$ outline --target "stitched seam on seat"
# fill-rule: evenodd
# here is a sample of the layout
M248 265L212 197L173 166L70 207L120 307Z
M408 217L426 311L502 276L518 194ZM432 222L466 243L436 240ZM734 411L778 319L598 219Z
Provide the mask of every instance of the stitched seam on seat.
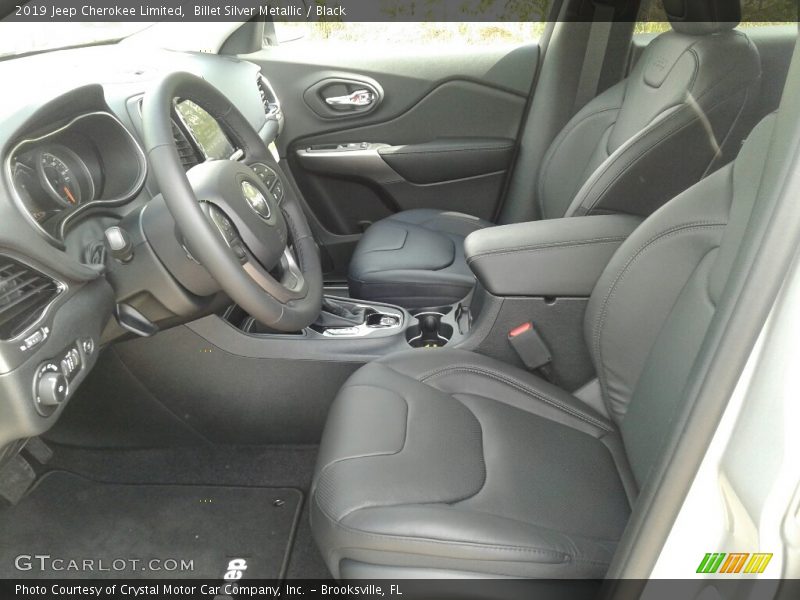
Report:
M469 496L455 500L450 501L445 503L451 506L458 502L462 502L474 498L484 490L488 479L488 470L486 460L484 438L484 430L483 425L475 412L464 402L454 394L446 394L451 398L458 402L471 414L478 424L481 434L481 458L483 462L483 480L479 488L474 493ZM409 379L414 380L410 376Z
M327 463L320 472L317 478L317 482L322 479L323 474L333 465L347 460L396 455L404 450L408 439L410 406L406 397L394 390L373 384L351 384L342 389L358 387L375 388L388 391L402 399L406 407L406 419L403 444L396 452L382 452L342 458ZM481 457L483 461L483 479L477 491L467 496L448 501L442 501L441 504L449 504L453 502L459 502L474 497L485 487L487 476L483 440L483 426L475 413L465 403L451 395L446 394L462 406L475 420L481 432ZM381 504L368 507L361 507L350 510L343 514L340 519L344 519L351 514L365 508L376 508L405 505L409 502L394 504ZM380 368L386 369L412 381L417 381L413 378L386 365L380 364ZM328 517L332 518L327 512L323 511Z
M750 97L752 86L748 86L744 92L744 96L736 116L731 123L732 124L719 143L719 155L711 158L701 178L707 177L712 172L712 168L718 160L720 161L724 159L727 149L731 142L731 137L737 130L740 124L744 120L743 116L750 103ZM740 141L744 140L744 136L740 136Z
M441 540L433 538L424 538L420 537L373 533L345 525L341 521L330 514L321 503L318 494L313 494L315 503L320 511L325 515L334 526L349 532L377 539L400 539L425 543L430 543L473 548L480 548L518 552L524 552L551 556L559 559L563 562L573 559L570 555L556 550L510 545L495 545L470 542ZM318 479L322 478L322 473L331 465L348 459L340 459L325 466ZM346 517L364 508L357 508L345 514L342 518ZM401 506L408 503L404 503L393 506Z
M481 224L478 219L467 216L462 216L456 213L452 214L440 214L419 223L419 226L435 232L437 233L453 235L460 237L465 237L460 234L447 232L437 229L433 229L426 226L432 223L441 220L452 220L471 225L475 225L480 229L487 228L488 226Z
M544 183L547 176L547 171L550 167L558 151L572 132L579 126L590 119L604 113L616 111L618 114L624 102L625 94L624 92L619 106L611 108L607 108L591 112L571 126L567 124L548 150L545 161L540 170L540 174L538 179L537 192L541 213L544 217L543 203L544 197ZM627 92L627 83L625 86L625 92ZM579 190L582 184L578 186ZM613 127L614 123L610 125Z
M585 414L554 399L546 396L526 385L495 372L484 368L466 367L448 367L436 370L423 375L420 381L424 383L430 379L454 372L470 372L476 374L481 374L506 384L553 407L595 426L606 432L614 431L606 425L590 416Z
M402 399L406 409L406 418L403 442L398 450L393 452L379 452L345 457L333 460L326 464L320 471L316 478L316 483L315 488L318 488L320 482L323 478L326 472L334 465L350 460L362 459L367 457L386 456L390 456L398 454L404 450L408 439L408 423L409 407L406 398L394 390L377 385L371 384L353 384L343 386L342 390L355 387L364 387L381 389L391 393Z
M317 499L314 500L318 508L331 522L333 526L348 533L352 533L375 539L385 539L392 540L397 539L424 544L429 543L460 547L548 555L558 560L560 562L548 562L539 564L553 564L578 563L600 565L607 565L609 561L597 560L574 556L566 552L551 549L512 545L495 545L476 542L453 541L430 538L389 534L381 534L369 532L358 528L347 526L329 516L320 505ZM618 543L619 541L599 539L600 542ZM453 558L453 560L477 560L472 558ZM561 532L555 532L560 535L568 535ZM491 559L476 559L480 560L493 560ZM344 546L348 548L352 546Z
M544 555L553 557L564 563L575 559L568 554L557 550L511 545L499 545L485 544L474 542L452 541L421 537L373 533L345 525L333 517L320 505L319 498L315 494L315 502L319 510L329 519L333 526L348 532L376 539L399 539L413 542L437 544L468 548L496 550Z
M626 175L631 167L642 159L651 151L658 146L665 140L681 132L685 129L696 123L699 119L695 118L676 129L668 129L660 136L654 139L652 144L642 149L642 151L629 157L627 161L623 162L616 176L604 186L602 190L597 194L593 202L587 207L582 200L578 208L584 208L587 214L591 213L595 208L605 197L609 189L621 178ZM619 158L615 159L597 176L598 180L614 166L615 166L625 158L625 150ZM635 136L629 140L631 149L638 141L645 139L647 134L652 132L645 129L640 136ZM661 125L674 118L682 115L682 111L679 109L658 123ZM591 192L595 184L593 184L584 196ZM689 106L685 104L680 107ZM598 172L599 168L592 175Z
M698 120L700 118L695 118L684 126L667 135L655 144L643 150L643 152L637 156L631 158L629 162L612 181L606 186L592 205L586 209L587 213L591 212L607 192L609 187L615 183L626 171L631 166L643 157L659 143L668 137L678 133ZM701 94L695 98L698 103L707 96L712 94L717 88L725 83L725 77L736 70L733 66L712 85ZM689 51L694 57L696 64L696 68L689 86L688 94L693 90L699 70L699 57L693 47L700 41L693 43L689 48ZM630 144L637 139L643 139L648 132L647 128L657 119L657 114L647 125L645 128L624 142L624 144ZM705 112L709 112L721 104L728 100L728 95L721 98L716 102L705 108ZM661 114L676 106L680 108L691 107L687 102L680 102L682 103L663 108ZM659 123L663 123L677 115L681 114L680 109ZM592 176L598 171L596 169ZM732 122L731 129L732 129L734 124Z
M574 556L565 552L551 549L514 545L488 544L477 542L452 541L433 538L374 533L343 524L341 520L364 508L356 508L344 514L341 519L334 518L321 503L318 494L314 494L314 501L318 509L330 521L333 526L346 532L364 536L372 539L393 540L399 539L422 544L438 544L454 547L482 549L547 556L553 558L559 562L547 562L539 564L553 564L576 563L600 565L606 565L609 561L600 561ZM472 414L481 429L483 454L483 427L477 416L466 404L454 395L447 394ZM358 457L349 457L328 463L320 473L318 480L331 465ZM413 380L414 378L386 365L382 366L402 376ZM357 384L349 387L377 387L381 389L386 389L380 386ZM484 479L480 489L484 487L487 479L487 471L484 467ZM542 528L560 535L568 535L542 526ZM369 456L392 455L399 453L399 452L375 454ZM505 379L490 372L486 371L487 376ZM505 382L515 387L522 387L514 382L509 380ZM480 490L476 494L453 502L461 502L480 493ZM591 538L603 542L614 542L601 538ZM407 400L401 395L393 392L402 398L408 407ZM408 432L408 420L406 426L406 440ZM393 506L402 506L409 503L401 503ZM430 374L433 377L444 372ZM479 369L469 369L473 371L483 371ZM445 502L446 505L453 505L449 502ZM507 518L497 515L501 518Z
M688 122L677 129L668 131L639 153L630 157L627 163L624 163L619 172L603 189L597 196L590 206L586 207L582 201L579 207L584 207L587 215L594 210L598 203L603 199L610 188L635 164L645 157L651 151L665 140L680 133L685 129L697 123L701 118L695 117ZM672 119L683 114L682 108L691 109L691 105L684 102L678 105L679 109L657 124L662 125ZM645 138L649 130L643 129L640 135L634 136L625 142L631 144L631 148L636 142ZM706 114L729 99L727 96L705 108ZM698 102L714 90L714 85L695 99ZM613 161L609 168L604 169L603 173L607 172L611 166L615 165L617 161ZM671 107L665 109L662 114ZM712 156L712 163L714 159Z
M601 340L610 303L616 293L617 288L627 275L637 260L657 243L681 234L703 229L713 229L725 227L728 223L706 221L680 225L674 227L653 236L638 248L621 269L610 285L601 305L601 310L593 330L593 345L597 358L597 370L603 393L604 398L608 399L608 386L605 371L603 367L602 348Z
M471 507L455 509L466 512L500 518L513 523L518 523L522 525L531 526L560 535L572 537L574 535L582 539L597 543L612 543L616 544L619 540L597 536L593 536L562 531L548 527L544 525L511 517L504 515L498 515L493 513L475 509Z
M618 463L617 457L610 447L609 438L617 433L613 431L608 431L597 439L607 451L610 458L615 465L618 478L624 491L630 508L633 503L628 495L626 486L623 482ZM552 529L542 524L525 521L504 515L495 515L491 513L470 508L466 509L471 512L498 517L512 522L530 525L565 535L573 534ZM468 396L491 402L497 401L490 397L472 393L458 393L449 395L463 404L476 418L483 434L483 427L479 418L459 396ZM484 455L484 483L476 493L468 497L445 503L451 506L455 506L473 499L483 491L488 479L488 471ZM617 543L617 540L595 536L580 535L583 538L597 542ZM509 405L512 410L526 412L525 410L517 406Z
M468 263L470 263L481 258L498 255L503 255L521 253L532 253L550 250L557 250L563 248L580 247L588 245L602 245L622 242L627 238L624 236L616 237L605 237L576 241L566 241L499 249L495 250L489 250L469 256Z
M369 254L377 252L395 252L401 250L405 247L408 236L408 230L404 228L403 233L403 241L399 247L391 248L380 248L372 249L364 251L364 254Z

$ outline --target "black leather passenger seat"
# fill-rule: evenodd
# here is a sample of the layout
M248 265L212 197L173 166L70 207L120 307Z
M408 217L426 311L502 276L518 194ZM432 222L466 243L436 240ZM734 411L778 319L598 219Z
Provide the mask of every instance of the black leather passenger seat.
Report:
M773 131L780 127L780 115L767 117L751 134L737 159L679 195L646 220L618 247L593 289L584 318L585 340L598 375L603 413L566 391L535 375L486 356L455 349L395 353L362 367L351 376L334 401L322 440L310 501L311 528L334 577L357 578L369 572L376 577L465 577L602 578L606 573L631 511L662 458L667 443L692 399L686 390L709 331L713 329L729 289L728 281L741 267L738 256L751 232L751 218L764 217L761 184L772 148Z

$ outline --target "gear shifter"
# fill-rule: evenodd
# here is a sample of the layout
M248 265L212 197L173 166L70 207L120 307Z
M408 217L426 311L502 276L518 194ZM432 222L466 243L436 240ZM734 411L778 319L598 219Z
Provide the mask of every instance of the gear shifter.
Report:
M365 322L366 316L366 309L357 305L324 297L322 303L322 309L320 314L314 324L318 326L326 328L331 327L348 327L361 325Z

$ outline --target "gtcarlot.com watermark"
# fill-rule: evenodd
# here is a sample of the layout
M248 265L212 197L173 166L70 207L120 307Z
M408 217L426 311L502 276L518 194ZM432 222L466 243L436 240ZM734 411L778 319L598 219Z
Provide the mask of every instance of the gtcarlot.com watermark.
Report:
M14 560L15 570L26 573L65 572L97 573L102 572L152 572L165 573L194 571L194 560L167 558L91 558L87 557L77 558L58 557L45 554L20 554Z

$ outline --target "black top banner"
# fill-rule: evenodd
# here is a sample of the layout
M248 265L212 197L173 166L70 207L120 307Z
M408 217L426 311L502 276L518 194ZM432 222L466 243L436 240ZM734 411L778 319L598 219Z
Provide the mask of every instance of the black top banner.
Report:
M378 22L536 22L556 20L553 0L174 0L0 0L0 17L7 21L41 22L184 21L234 21L242 22L258 18L281 21ZM798 0L742 0L742 20L754 22L796 22L798 18ZM614 20L666 20L660 0L643 0L639 12L633 0L604 0L603 4L616 6ZM569 15L569 20L593 19L592 10L584 14Z

